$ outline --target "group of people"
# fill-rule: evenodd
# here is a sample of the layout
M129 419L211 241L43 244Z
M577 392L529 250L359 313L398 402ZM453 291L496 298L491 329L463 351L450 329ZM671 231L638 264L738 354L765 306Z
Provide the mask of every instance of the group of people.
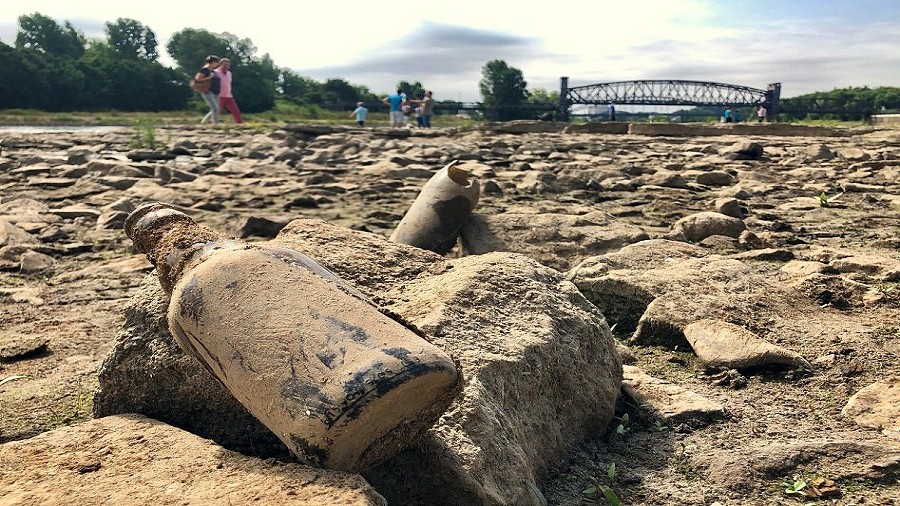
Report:
M220 122L220 111L224 109L231 113L236 123L242 123L243 119L232 92L232 81L233 75L230 69L230 60L226 58L220 58L215 55L209 55L205 60L205 65L194 75L194 81L198 83L209 83L208 91L200 92L203 99L209 107L209 111L199 123L203 124L209 122L215 126Z
M741 119L739 111L734 110L730 107L727 107L723 114L723 123L737 123L741 121ZM767 111L764 105L760 104L756 112L758 122L761 123L765 121L767 115Z
M422 99L409 99L402 89L398 88L396 94L383 97L382 102L389 106L389 121L393 129L406 127L410 114L415 115L418 128L431 128L431 119L433 114L434 104L432 91L426 90ZM350 117L355 118L358 127L364 127L368 111L363 102L358 102L355 109L350 113Z
M381 101L389 106L389 110L391 129L404 128L407 124L410 114L415 116L418 128L431 128L431 119L433 114L434 106L433 94L431 90L426 90L422 99L409 99L399 87L395 94L384 97Z

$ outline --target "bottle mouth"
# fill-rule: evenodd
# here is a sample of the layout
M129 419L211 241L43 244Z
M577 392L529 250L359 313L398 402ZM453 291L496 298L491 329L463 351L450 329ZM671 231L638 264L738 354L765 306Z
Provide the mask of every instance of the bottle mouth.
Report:
M134 240L134 233L137 223L145 216L150 213L162 210L170 210L175 211L173 206L159 202L153 202L142 205L130 213L124 223L123 228L126 234L130 239Z

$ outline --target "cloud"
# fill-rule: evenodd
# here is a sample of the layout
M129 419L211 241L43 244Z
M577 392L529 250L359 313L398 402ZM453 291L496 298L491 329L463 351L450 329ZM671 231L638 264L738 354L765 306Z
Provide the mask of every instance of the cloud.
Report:
M444 89L476 88L481 76L481 68L490 60L501 59L513 66L515 61L533 60L537 54L542 58L553 58L549 54L541 53L539 38L430 22L424 22L408 35L387 43L370 51L366 56L346 64L295 70L300 74L319 80L339 76L352 83L365 83L375 92L391 91L398 81L431 81L424 83L427 87L440 87Z

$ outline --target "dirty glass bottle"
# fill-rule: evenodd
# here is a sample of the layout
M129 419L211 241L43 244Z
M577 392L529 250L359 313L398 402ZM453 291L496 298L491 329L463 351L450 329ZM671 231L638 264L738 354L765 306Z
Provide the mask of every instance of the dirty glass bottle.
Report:
M126 220L125 231L140 251L144 252L156 267L161 286L171 295L168 311L169 329L179 345L208 369L249 411L278 436L302 462L328 468L357 472L402 450L433 424L458 392L460 374L451 356L375 306L361 293L310 258L295 250L261 243L248 243L227 238L197 223L186 214L156 202L135 210Z
M426 183L388 240L396 243L409 245L443 254L449 252L456 242L460 229L473 211L479 199L480 193L480 183L467 171L456 166L458 161L454 160L435 173Z

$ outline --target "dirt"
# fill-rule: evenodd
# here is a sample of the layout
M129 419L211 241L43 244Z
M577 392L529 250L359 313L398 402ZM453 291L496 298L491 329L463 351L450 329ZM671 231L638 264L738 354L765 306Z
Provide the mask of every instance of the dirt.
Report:
M488 169L475 176L496 181L501 191L483 195L475 212L486 214L528 210L575 214L601 210L658 238L666 234L679 218L711 208L713 200L740 187L750 190L739 199L747 212L745 222L767 247L790 251L796 259L812 261L871 254L900 262L900 192L895 185L900 169L900 130L866 128L846 131L840 137L768 136L667 137L596 134L515 134L444 131L397 139L360 131L338 132L325 139L300 135L301 162L249 162L248 150L288 137L282 133L232 129L209 130L178 129L166 133L175 143L187 138L195 143L193 158L157 164L222 178L204 184L177 181L163 187L185 210L195 205L196 220L219 232L234 233L248 216L263 216L281 222L303 215L389 236L425 180L409 178L390 181L374 175L389 158L403 158L405 166L437 170L456 152L468 152ZM780 366L734 371L708 371L689 350L633 344L634 366L725 405L721 420L667 424L623 395L613 427L573 447L569 458L536 484L550 505L611 503L598 488L605 485L625 504L678 505L756 505L801 503L814 500L832 504L900 504L899 465L888 452L900 444L899 432L859 426L840 412L852 395L872 383L900 378L900 279L854 272L834 274L798 287L821 308L799 342L777 342L813 363L812 372ZM55 269L23 274L14 261L0 271L0 343L32 343L0 361L0 443L19 440L89 419L97 372L124 318L120 310L151 268L119 228L97 229L97 216L62 214L57 222L32 226L24 219L18 225L40 239L35 251L43 251L55 260ZM125 196L136 206L160 196L141 187L121 190L89 176L75 185L55 186L52 177L66 161L76 149L94 149L94 155L121 158L128 152L129 132L7 135L0 161L0 205L26 197L56 209L80 203L99 210ZM627 178L645 177L644 184L612 190L586 181L560 191L536 191L520 185L524 161L535 171L568 175L596 168ZM738 180L727 187L690 183L676 187L650 182L654 173L729 170ZM715 151L748 139L763 146L762 159L724 162ZM754 262L752 269L777 279L784 262ZM817 160L808 148L825 144L836 156ZM247 163L244 174L219 169L237 160ZM856 187L822 206L816 197L836 193ZM760 323L774 319L764 307L754 309ZM785 490L800 481L807 483L798 494ZM703 244L712 249L735 246L708 241ZM320 163L311 160L324 152L332 157ZM33 174L14 171L37 166ZM841 156L858 150L866 156ZM685 166L706 160L694 170ZM821 492L821 499L803 494Z

